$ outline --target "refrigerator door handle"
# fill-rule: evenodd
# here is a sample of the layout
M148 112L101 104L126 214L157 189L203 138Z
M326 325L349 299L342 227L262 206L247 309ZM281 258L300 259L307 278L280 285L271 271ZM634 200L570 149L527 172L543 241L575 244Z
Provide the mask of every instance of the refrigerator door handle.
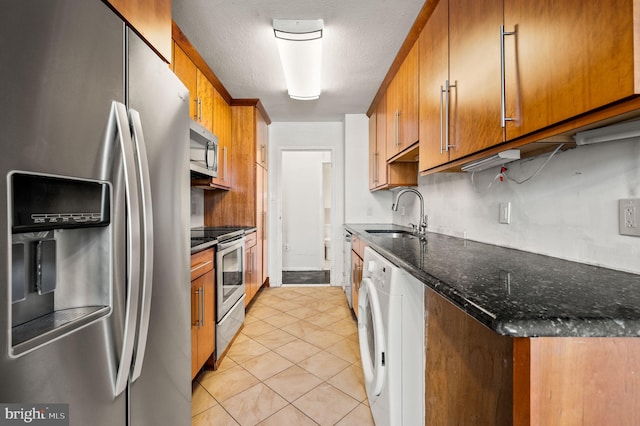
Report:
M120 395L127 386L134 348L140 289L141 259L140 236L140 197L134 150L126 107L121 103L113 101L109 121L109 126L115 126L111 132L117 133L123 160L126 208L127 230L127 293L124 330L120 360L116 374L114 388L114 396Z
M151 197L151 187L148 160L141 120L138 111L131 109L129 113L134 145L136 150L141 194L141 225L140 234L143 246L142 251L142 263L143 267L141 281L142 288L136 348L134 352L133 369L131 379L132 383L140 376L146 348L149 323L153 276L153 249L154 245L153 222L153 213Z

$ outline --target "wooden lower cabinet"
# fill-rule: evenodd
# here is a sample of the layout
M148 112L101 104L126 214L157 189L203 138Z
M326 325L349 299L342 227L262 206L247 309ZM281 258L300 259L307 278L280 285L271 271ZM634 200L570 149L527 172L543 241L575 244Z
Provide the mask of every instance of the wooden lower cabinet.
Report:
M500 425L640 425L640 338L595 338L561 337L515 338L498 335L430 289L425 292L425 340L426 344L425 369L425 425L451 424Z
M428 288L425 293L425 311L426 315L425 334L426 343L425 412L427 425L511 425L512 389L512 339L504 336L500 336L481 324L432 290Z
M355 316L358 317L358 296L361 280L362 282L363 263L363 259L358 256L355 251L352 251L352 264L351 268L352 274L352 281L351 285L352 291L352 305Z
M214 364L215 336L215 283L214 252L212 248L201 252L196 253L191 256L191 324L192 346L192 380L205 363L212 368Z
M351 268L352 276L351 275L352 306L356 319L358 316L358 295L363 275L363 269L364 249L366 245L364 243L361 239L354 235L352 237Z
M546 337L548 338L514 339L514 425L640 425L640 339L628 337L622 338L604 337L584 338Z

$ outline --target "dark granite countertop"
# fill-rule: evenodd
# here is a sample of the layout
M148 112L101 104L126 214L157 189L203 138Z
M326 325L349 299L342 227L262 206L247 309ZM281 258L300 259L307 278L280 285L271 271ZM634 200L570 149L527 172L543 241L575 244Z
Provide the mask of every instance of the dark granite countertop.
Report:
M346 229L359 236L372 248L423 282L432 289L499 334L516 337L556 336L575 337L612 337L617 336L640 337L640 275L593 266L523 251L485 244L434 233L427 233L426 238L393 238L367 233L367 229L388 229L411 230L402 226L371 224L346 224Z
M193 254L208 249L217 245L219 238L231 233L235 233L238 231L243 231L245 235L256 231L256 227L247 226L233 227L210 227L202 226L202 227L191 228L191 254Z

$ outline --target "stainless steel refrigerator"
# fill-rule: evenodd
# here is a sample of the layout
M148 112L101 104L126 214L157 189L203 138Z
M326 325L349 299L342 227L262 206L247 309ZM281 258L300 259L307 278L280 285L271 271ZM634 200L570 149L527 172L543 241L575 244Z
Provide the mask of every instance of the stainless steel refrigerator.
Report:
M4 248L0 253L0 404L27 409L36 404L67 406L66 423L73 425L185 425L191 423L189 247L188 92L159 57L100 0L4 0L0 24L0 240Z

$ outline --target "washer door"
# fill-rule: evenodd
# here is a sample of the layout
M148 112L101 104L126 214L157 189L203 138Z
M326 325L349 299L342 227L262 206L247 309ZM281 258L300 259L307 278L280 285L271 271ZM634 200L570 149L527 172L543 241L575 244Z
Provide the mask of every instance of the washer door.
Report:
M385 360L386 346L382 316L377 290L369 278L363 278L358 296L358 322L359 344L366 388L369 398L379 396L383 388L386 375L385 372Z

